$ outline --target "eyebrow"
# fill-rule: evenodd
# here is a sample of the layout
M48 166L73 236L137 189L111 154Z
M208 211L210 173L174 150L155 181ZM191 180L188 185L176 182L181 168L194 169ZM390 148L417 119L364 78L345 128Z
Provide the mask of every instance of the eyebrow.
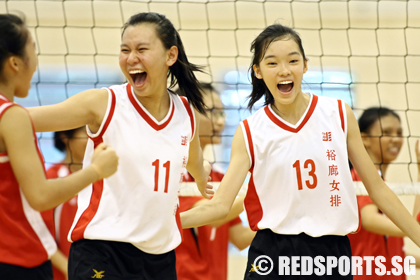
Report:
M139 43L135 46L138 47L142 45L144 45L149 46L150 44L151 43L146 43L140 42L142 43ZM120 47L128 47L128 45L126 44L121 44Z
M300 55L300 53L296 51L290 53L286 56L299 55ZM273 58L276 56L274 55L268 55L263 58L264 60L266 59Z

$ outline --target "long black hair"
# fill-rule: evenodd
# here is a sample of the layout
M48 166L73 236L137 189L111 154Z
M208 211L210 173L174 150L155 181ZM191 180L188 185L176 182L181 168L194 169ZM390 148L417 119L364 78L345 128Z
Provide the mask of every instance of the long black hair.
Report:
M263 80L257 78L253 66L255 65L259 66L259 65L265 54L269 46L272 42L284 39L291 39L295 41L299 47L305 62L307 59L303 48L301 39L298 33L293 29L289 27L278 24L273 24L264 29L257 37L252 43L250 49L253 54L252 61L249 70L251 75L252 83L252 91L249 96L248 109L252 109L253 105L265 95L265 101L264 105L272 104L274 103L274 99Z
M164 47L168 50L173 46L178 47L178 59L169 69L168 77L170 77L170 88L171 88L178 84L180 90L188 99L195 109L201 113L205 113L205 106L201 90L200 84L194 73L196 71L203 72L202 67L196 65L189 62L186 55L183 44L179 35L172 23L163 15L156 13L151 12L147 13L139 13L132 16L124 25L122 33L123 35L127 27L137 25L143 23L153 23L156 27L157 35L163 44Z
M11 56L17 56L23 58L25 57L25 48L29 34L24 22L24 20L17 16L12 14L0 14L0 82L4 79L2 74L5 61Z

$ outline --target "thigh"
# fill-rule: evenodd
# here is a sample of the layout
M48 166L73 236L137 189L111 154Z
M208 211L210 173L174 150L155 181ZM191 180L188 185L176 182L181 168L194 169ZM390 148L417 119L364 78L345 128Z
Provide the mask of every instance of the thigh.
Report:
M25 280L29 279L34 280L53 280L53 275L51 262L48 261L37 267L31 268L27 268L8 264L0 263L0 275L2 280Z

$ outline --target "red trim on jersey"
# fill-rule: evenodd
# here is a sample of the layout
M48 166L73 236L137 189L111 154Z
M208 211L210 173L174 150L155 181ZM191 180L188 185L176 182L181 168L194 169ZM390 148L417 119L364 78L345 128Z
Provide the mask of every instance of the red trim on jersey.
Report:
M95 148L96 146L96 142L102 143L101 142L103 141L102 138L103 135L106 131L112 119L113 115L115 111L116 103L116 97L114 91L111 89L109 89L111 93L111 107L107 117L106 118L105 123L100 132L96 137L90 137L89 135L87 136L95 142Z
M92 194L90 202L88 208L83 212L71 234L71 240L76 241L84 238L84 233L88 225L96 214L99 207L100 202L103 191L103 180L95 182L92 186Z
M7 97L0 93L0 99L3 99L4 101L11 102Z
M252 137L250 131L249 125L247 120L244 120L243 123L245 128L248 141L248 143L251 159L251 165L250 170L253 170L254 164L254 155L253 144Z
M179 205L177 205L176 214L175 214L177 226L181 236L181 240L183 240L183 230L181 222L180 213L180 209Z
M249 126L248 121L244 120L243 122L247 137L250 154L252 162L250 169L251 175L250 180L248 184L248 188L244 203L249 223L251 229L255 231L259 230L258 224L261 220L263 216L263 211L255 186L253 179L254 157L254 153L252 137Z
M342 103L341 100L338 100L339 113L341 122L341 126L343 130L343 132L345 132L345 128L344 115L342 107Z
M88 225L96 214L98 210L103 191L103 179L93 183L92 186L92 192L91 199L88 206L82 214L79 219L71 234L71 240L76 241L84 238L84 233ZM104 142L102 138L95 138L94 145L95 149L100 143Z
M161 124L156 123L153 119L149 117L149 116L141 107L138 103L138 102L135 98L133 93L131 89L131 85L127 83L127 93L130 101L134 107L140 115L151 127L157 131L164 129L169 123L171 120L174 114L175 107L173 101L172 102L172 110L168 119L168 120Z
M190 118L191 125L192 131L192 135L191 139L195 138L194 137L194 133L195 131L194 126L195 128L194 120L194 116L192 110L188 101L185 97L181 96L179 96L185 107L187 111Z
M15 105L18 106L18 105L13 103L9 103L9 101L7 101L0 105L0 117L2 116L7 109ZM6 105L3 107L1 106Z
M270 109L268 105L264 108L264 110L268 117L277 125L281 128L290 132L295 133L299 132L309 120L313 113L315 108L318 101L318 96L314 95L311 96L313 96L311 104L309 105L309 109L300 125L296 128L290 127L289 124L285 123L276 116L273 113Z
M258 227L258 224L261 220L263 216L263 211L259 197L256 191L255 185L253 179L253 174L251 170L251 175L250 180L248 184L248 188L246 196L244 200L244 206L246 211L249 224L250 228L255 231L260 230Z

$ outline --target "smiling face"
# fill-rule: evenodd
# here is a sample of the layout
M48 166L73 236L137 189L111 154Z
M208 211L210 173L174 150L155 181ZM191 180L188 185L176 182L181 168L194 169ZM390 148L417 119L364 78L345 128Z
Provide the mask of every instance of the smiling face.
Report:
M307 64L296 42L290 38L286 37L272 42L268 47L259 64L253 66L257 79L262 79L272 95L277 105L287 105L293 103L293 102L298 94L302 93L301 86L303 75L307 70Z
M166 92L167 76L169 66L173 65L177 58L177 49L175 46L168 50L164 48L162 43L156 33L156 29L155 24L143 23L135 25L128 26L123 33L119 60L120 68L130 84L132 85L135 93L139 96L149 96L157 92L163 93Z
M367 133L362 133L363 138L363 142L373 162L377 164L386 163L384 164L390 163L396 159L401 149L403 143L401 122L398 118L392 115L386 115L375 121L372 125Z

